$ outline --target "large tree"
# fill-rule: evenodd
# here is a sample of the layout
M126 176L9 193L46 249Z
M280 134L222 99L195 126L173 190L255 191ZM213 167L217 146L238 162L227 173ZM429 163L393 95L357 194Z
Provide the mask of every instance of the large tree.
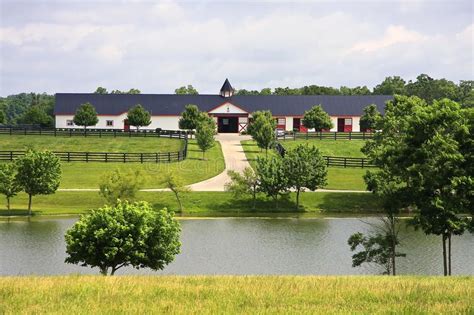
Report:
M288 192L290 188L282 157L273 156L269 158L258 158L257 160L256 173L258 178L259 186L259 190L264 193L269 197L273 199L275 203L275 207L278 208L278 197Z
M381 115L377 108L375 104L371 104L364 108L363 113L363 114L360 119L360 130L364 132L369 131L373 131L377 129L377 123L380 121Z
M24 155L16 160L17 169L16 180L17 184L27 193L29 198L28 205L29 216L31 213L32 197L36 195L47 195L55 193L59 186L61 175L61 169L60 160L56 155L51 152L47 151L40 152L36 151L29 151Z
M436 101L431 105L417 97L396 96L393 101L388 102L381 125L381 132L376 134L373 141L369 142L363 150L380 170L377 175L382 177L380 181L389 182L394 181L399 189L405 189L399 196L404 198L407 204L416 208L414 224L428 234L441 235L443 250L443 266L445 275L451 274L451 245L452 235L461 235L472 221L461 214L472 212L472 193L474 189L472 147L472 109L463 109L456 103L447 99Z
M330 117L323 109L321 105L317 105L319 106L314 106L309 110L305 112L303 117L302 122L305 127L309 129L315 129L315 131L330 130L333 126L333 124Z
M93 126L97 124L99 120L98 121L97 113L93 105L88 102L85 103L80 105L77 109L73 118L73 121L76 125L85 127L84 128L84 135L86 132L86 130L88 126Z
M315 146L299 145L293 149L287 151L283 159L283 164L288 182L288 186L296 191L296 209L299 209L299 197L304 188L314 191L318 188L324 187L327 183L327 168L326 163L320 151Z
M15 196L19 192L21 191L21 187L16 180L17 168L16 163L4 163L0 165L0 194L5 195L7 202L7 209L10 210L10 199Z
M33 105L35 106L30 106L27 111L22 114L16 121L23 124L27 124L38 125L42 127L52 127L54 123L54 121L52 117L46 113L46 112L42 106L38 105Z
M213 118L204 113L204 114L197 124L196 133L196 141L203 154L203 161L205 158L205 152L211 148L215 145L216 125Z
M189 130L195 130L197 127L198 122L203 118L203 114L202 113L196 105L192 104L185 105L185 109L181 115L181 117L179 120L179 127L180 129Z
M439 100L443 98L447 98L458 101L459 99L459 89L457 85L453 82L445 79L434 79L429 76L425 74L420 74L416 79L416 81L409 81L406 87L406 91L408 95L413 96L417 96L423 99L430 104L434 100Z
M147 126L151 124L151 117L150 113L146 110L144 108L141 104L137 104L128 111L127 115L128 123L131 125L136 127L138 131L141 126Z
M406 86L405 88L406 83L405 80L398 76L389 76L384 79L381 83L374 87L373 92L374 95L405 95L406 93Z
M183 86L176 89L175 90L175 94L182 95L197 95L199 94L197 90L191 85L186 85L188 86Z
M83 266L98 267L102 275L113 275L121 268L128 266L138 269L147 267L153 270L161 270L166 265L173 261L175 257L180 251L181 244L179 240L180 232L180 226L177 220L173 218L173 213L166 209L154 210L151 205L146 202L129 203L120 201L114 206L109 206L91 211L91 213L83 216L65 234L67 257L64 262Z
M0 124L5 124L6 122L6 116L3 109L1 107L0 110Z

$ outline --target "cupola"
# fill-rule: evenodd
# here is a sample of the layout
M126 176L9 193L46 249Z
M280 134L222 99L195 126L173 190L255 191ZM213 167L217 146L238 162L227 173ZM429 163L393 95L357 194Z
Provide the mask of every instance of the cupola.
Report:
M228 98L228 97L232 97L234 93L234 90L230 83L227 77L223 85L220 90L220 96Z

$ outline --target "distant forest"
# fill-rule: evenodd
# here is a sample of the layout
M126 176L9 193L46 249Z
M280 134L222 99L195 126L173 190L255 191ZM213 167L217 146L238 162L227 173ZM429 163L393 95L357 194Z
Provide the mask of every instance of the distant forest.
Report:
M366 86L349 87L343 86L338 88L314 85L304 86L300 88L278 87L273 89L264 87L261 91L241 89L236 91L236 95L391 95L398 94L411 96L415 95L425 100L429 103L436 99L448 98L458 102L467 107L474 107L474 80L461 81L457 84L447 79L434 79L425 74L420 74L415 81L406 81L398 76L387 77L371 90ZM55 99L54 95L33 93L22 93L0 98L0 124L11 125L31 124L46 127L54 126L53 112ZM176 88L175 94L198 94L198 91L191 85ZM110 94L121 94L126 93L139 94L141 90L131 89L127 91L113 90ZM98 87L94 93L107 94L109 93L104 87Z

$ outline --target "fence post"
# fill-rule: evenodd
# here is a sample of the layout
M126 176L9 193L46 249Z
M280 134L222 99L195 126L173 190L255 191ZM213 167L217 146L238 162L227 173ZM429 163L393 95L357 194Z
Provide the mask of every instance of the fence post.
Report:
M123 153L123 162L126 163L126 153Z
M9 130L10 135L12 135L12 127L10 127Z
M116 137L116 129L113 130L114 136L115 139Z
M89 155L88 157L89 153L90 152L86 152L86 161L88 164L89 159Z
M364 168L364 163L365 159L363 157L362 159L362 163L361 161L362 168Z
M106 151L105 156L105 161L107 164L108 160L108 154Z
M334 140L337 140L337 132L334 132Z
M56 138L57 134L57 130L55 127L54 131L54 135Z
M349 140L352 140L352 132L349 132Z
M13 151L10 151L10 161L13 161Z
M171 162L171 152L168 152L168 162Z
M101 129L99 129L99 138L101 138Z
M70 152L67 152L67 159L69 163L70 161Z
M140 153L140 160L142 164L143 162L143 153Z
M28 134L27 133L27 130L25 126L24 131L24 135Z
M158 157L158 153L156 151L155 155L156 163L160 162L159 161Z
M346 165L347 159L348 158L344 157L344 168L346 168Z
M306 140L308 140L308 129L306 132Z
M365 130L363 133L363 140L365 140Z

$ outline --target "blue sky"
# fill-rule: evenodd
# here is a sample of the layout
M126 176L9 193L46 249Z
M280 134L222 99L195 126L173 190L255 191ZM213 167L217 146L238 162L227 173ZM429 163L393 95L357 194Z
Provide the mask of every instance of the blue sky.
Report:
M335 86L375 85L390 75L399 75L407 79L414 79L419 73L427 73L436 78L445 77L454 81L473 79L474 12L471 1L452 0L448 1L267 1L263 2L245 1L189 1L185 2L169 1L12 1L0 0L0 96L23 92L92 92L98 86L114 89L138 88L144 93L173 93L175 88L187 84L192 84L202 93L217 93L226 76L236 88L259 89L266 87L296 87L312 84Z

